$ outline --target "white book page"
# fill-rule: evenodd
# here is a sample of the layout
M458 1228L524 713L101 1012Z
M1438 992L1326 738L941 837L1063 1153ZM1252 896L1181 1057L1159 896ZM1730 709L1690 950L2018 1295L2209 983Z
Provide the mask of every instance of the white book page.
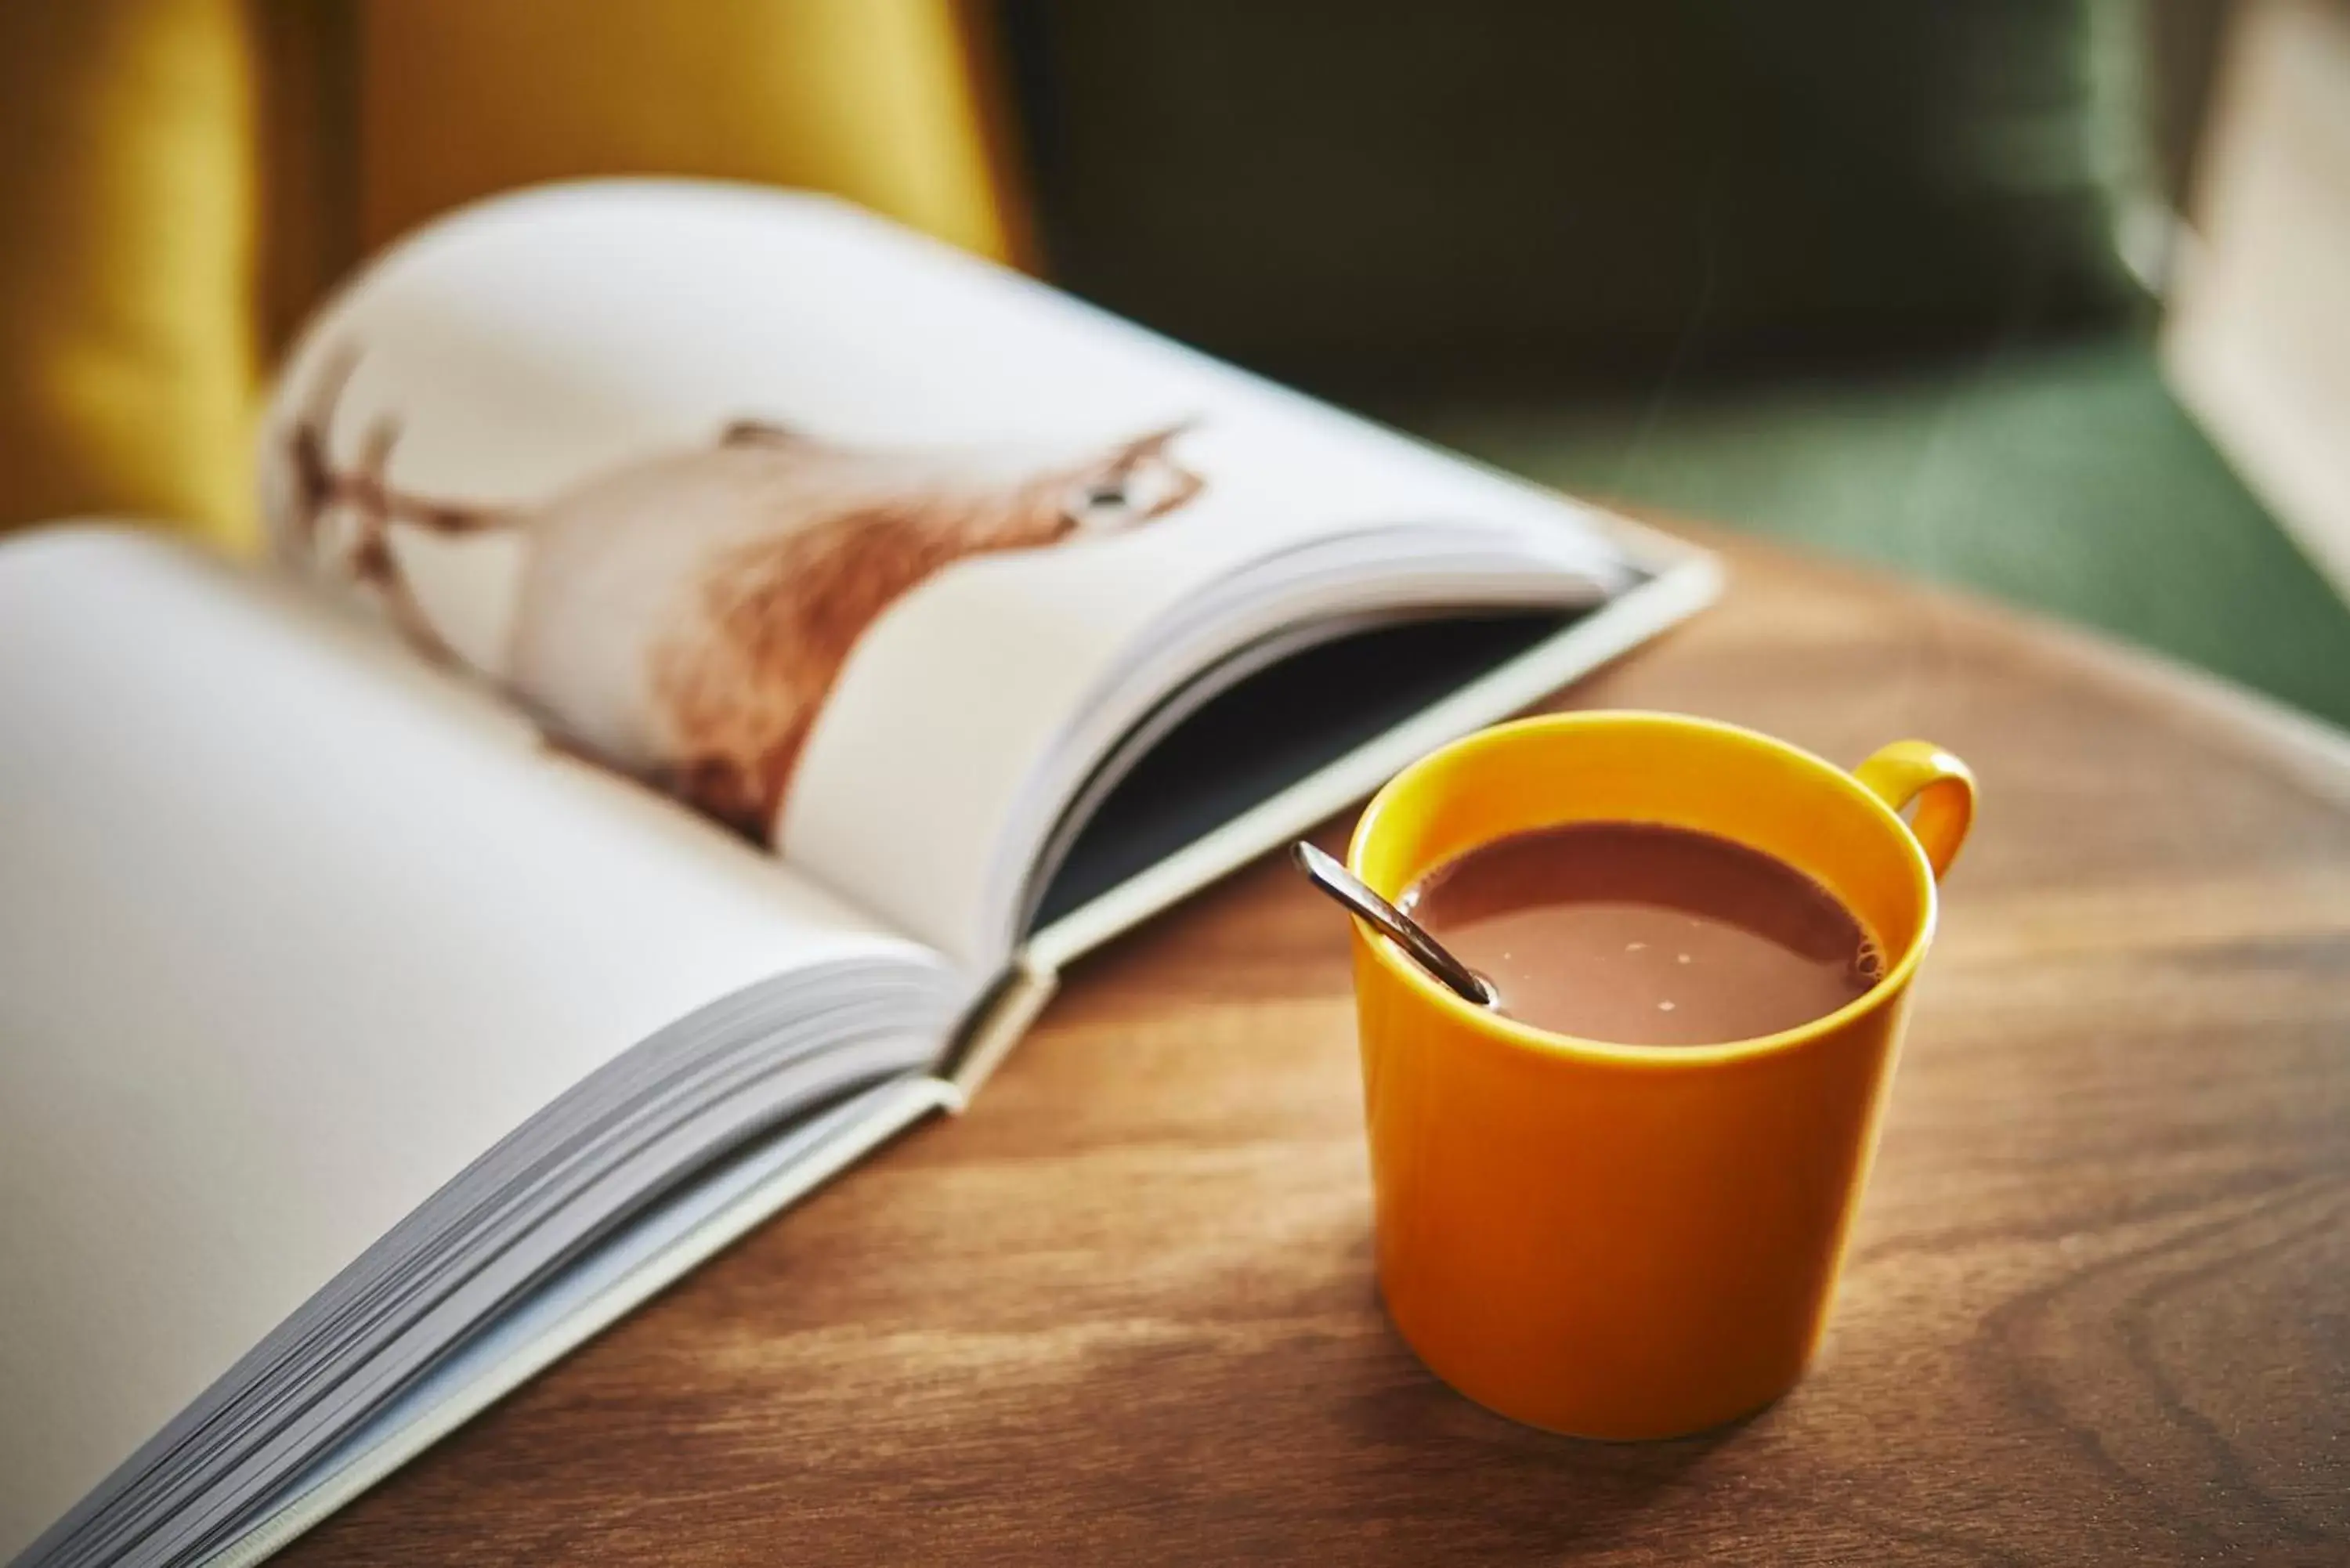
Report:
M0 1561L12 1556L391 1225L546 1103L644 1036L745 985L799 965L862 955L938 962L683 809L546 748L527 722L411 661L373 628L160 539L95 526L26 535L0 546Z
M1386 578L1437 603L1538 598L1614 558L1580 510L1222 366L1035 284L827 200L726 186L613 181L490 202L427 230L379 260L317 320L289 364L264 441L271 511L283 553L317 578L374 603L425 653L473 666L566 742L737 826L902 928L976 965L991 962L977 909L1001 877L1002 842L1053 748L1151 653L1216 654L1213 618L1180 625L1270 565L1289 561L1297 586L1342 575L1348 555L1387 554ZM1447 578L1437 557L1447 538L1475 559Z

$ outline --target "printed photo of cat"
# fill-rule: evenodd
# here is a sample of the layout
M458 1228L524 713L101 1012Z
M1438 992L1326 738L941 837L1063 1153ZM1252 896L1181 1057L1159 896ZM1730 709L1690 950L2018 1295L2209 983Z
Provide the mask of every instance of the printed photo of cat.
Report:
M464 668L403 572L395 541L406 529L445 537L509 534L522 545L520 585L501 683L554 742L664 789L764 846L770 843L802 747L858 639L889 607L925 580L968 556L1071 545L1164 516L1193 500L1206 483L1169 451L1186 425L1153 430L1072 462L1014 466L972 452L854 448L770 423L737 421L705 446L619 463L536 504L489 505L406 492L388 477L400 427L389 417L372 422L339 459L333 416L358 355L330 356L283 443L292 501L275 542L292 565L339 578L372 596L404 639L428 659Z

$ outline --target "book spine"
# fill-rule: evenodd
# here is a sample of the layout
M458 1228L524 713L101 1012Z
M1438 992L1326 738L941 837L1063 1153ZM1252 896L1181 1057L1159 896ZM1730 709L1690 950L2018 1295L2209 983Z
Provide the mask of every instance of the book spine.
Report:
M1034 967L1025 954L1017 954L981 1003L973 1009L937 1072L956 1096L946 1108L958 1115L1034 1022L1057 988L1057 972Z

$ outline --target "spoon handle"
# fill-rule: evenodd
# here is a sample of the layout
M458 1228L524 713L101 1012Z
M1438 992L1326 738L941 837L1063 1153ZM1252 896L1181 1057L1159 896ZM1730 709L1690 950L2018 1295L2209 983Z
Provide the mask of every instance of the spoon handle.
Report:
M1466 1000L1482 1006L1496 1006L1498 998L1488 981L1440 946L1419 925L1365 884L1333 857L1305 841L1295 843L1292 858L1315 885L1351 912L1386 934L1435 978Z

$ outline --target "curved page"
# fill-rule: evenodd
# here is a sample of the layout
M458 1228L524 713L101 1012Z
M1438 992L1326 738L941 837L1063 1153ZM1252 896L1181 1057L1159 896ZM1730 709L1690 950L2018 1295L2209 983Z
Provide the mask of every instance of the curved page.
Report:
M691 814L546 747L529 724L405 658L379 633L171 545L123 530L84 528L26 536L0 547L0 1559L9 1558L395 1223L565 1090L673 1020L779 972L846 958L940 963Z
M1173 611L1249 583L1252 566L1312 544L1403 524L1461 533L1456 550L1508 559L1573 603L1610 577L1616 556L1583 510L1290 394L1021 278L827 200L716 185L615 181L551 189L490 202L427 229L376 262L317 322L292 359L264 442L276 542L298 569L375 606L423 657L471 665L565 743L728 822L909 931L981 968L1000 959L1006 841L1045 764L1158 628L1221 621ZM1366 560L1388 601L1424 566L1428 594L1444 598L1442 538L1425 561ZM1230 649L1206 648L1164 662L1191 671ZM1137 716L1158 693L1122 693Z

